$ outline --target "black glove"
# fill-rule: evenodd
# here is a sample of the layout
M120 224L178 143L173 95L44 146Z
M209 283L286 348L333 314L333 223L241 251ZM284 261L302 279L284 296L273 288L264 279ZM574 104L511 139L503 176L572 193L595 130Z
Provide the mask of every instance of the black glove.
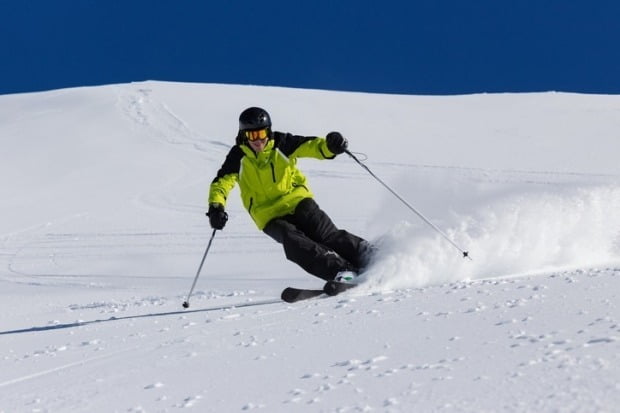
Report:
M326 137L327 148L333 153L337 155L343 153L347 149L348 145L347 140L338 132L329 132Z
M207 213L206 214L209 218L210 224L213 229L219 230L223 229L228 219L228 215L225 211L223 206L220 204L211 204Z

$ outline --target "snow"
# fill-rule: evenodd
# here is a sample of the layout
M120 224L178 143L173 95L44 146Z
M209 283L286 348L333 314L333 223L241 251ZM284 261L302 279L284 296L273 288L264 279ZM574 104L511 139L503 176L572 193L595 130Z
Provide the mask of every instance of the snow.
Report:
M3 190L0 215L0 412L158 412L187 411L352 412L616 411L620 401L620 313L618 306L620 267L620 140L620 97L558 93L496 94L439 97L386 95L226 85L146 82L0 96L0 186ZM230 223L215 238L187 311L182 306L211 233L205 214L208 186L233 141L239 111L254 104L269 109L277 130L316 136L337 129L350 139L350 148L367 166L471 255L470 262L345 154L332 161L301 160L317 200L338 225L377 243L381 252L360 287L337 297L287 304L277 298L285 286L318 288L322 283L285 259L281 247L256 229L242 207L236 189L229 199Z

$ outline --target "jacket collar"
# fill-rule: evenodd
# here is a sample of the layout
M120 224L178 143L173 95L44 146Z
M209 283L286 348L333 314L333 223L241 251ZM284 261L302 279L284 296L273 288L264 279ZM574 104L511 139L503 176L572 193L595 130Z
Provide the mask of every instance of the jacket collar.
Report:
M275 143L273 139L269 139L263 151L259 153L255 153L253 149L246 143L239 145L244 154L249 157L253 159L263 159L269 156L272 151L274 147Z

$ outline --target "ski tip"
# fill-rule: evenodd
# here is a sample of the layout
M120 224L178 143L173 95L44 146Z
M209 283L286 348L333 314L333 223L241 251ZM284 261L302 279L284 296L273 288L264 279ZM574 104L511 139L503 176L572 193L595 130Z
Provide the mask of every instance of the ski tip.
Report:
M317 297L323 294L323 290L321 289L316 290L312 289L300 289L291 287L287 287L282 291L281 296L282 300L288 303L295 303L295 302L312 298Z
M290 287L288 287L284 289L281 294L281 299L286 302L291 302L290 299L293 293L292 290L294 290Z

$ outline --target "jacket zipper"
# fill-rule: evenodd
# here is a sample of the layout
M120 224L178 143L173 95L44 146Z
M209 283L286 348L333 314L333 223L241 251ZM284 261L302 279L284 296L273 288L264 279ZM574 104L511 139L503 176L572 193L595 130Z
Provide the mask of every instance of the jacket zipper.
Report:
M270 163L270 164L272 175L273 182L276 183L275 167L274 167L273 163Z

